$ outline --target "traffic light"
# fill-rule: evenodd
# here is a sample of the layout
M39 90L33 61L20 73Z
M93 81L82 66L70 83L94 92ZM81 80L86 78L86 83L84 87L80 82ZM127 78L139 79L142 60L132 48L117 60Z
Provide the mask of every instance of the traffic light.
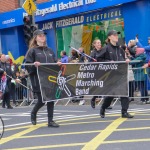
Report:
M37 25L32 25L31 28L31 34L33 38L33 32L38 29Z
M33 36L33 32L38 29L38 27L35 23L34 25L32 19L33 16L29 15L31 16L25 16L23 19L24 25L23 29L24 33L25 42L27 45L28 47L29 45L29 43Z
M29 43L30 39L31 41L32 35L31 27L32 25L32 16L25 16L23 19L24 25L23 29L24 33L25 42L27 45L28 47Z

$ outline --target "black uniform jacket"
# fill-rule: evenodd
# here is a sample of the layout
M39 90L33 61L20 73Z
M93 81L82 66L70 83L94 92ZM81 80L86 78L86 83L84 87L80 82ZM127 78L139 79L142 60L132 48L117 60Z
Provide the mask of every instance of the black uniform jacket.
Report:
M33 63L37 61L41 63L55 63L56 61L54 53L55 52L51 51L53 50L47 47L38 47L30 49L26 57L26 63ZM26 66L26 68L29 74L31 81L33 92L40 92L39 79L38 81L37 71L36 67L34 65L32 66Z
M98 50L94 49L94 51L93 49L90 55L91 57L97 60L97 62L103 62L104 60L104 58L105 50L101 49L102 50ZM94 60L90 59L90 62Z
M105 61L125 61L125 53L123 49L118 45L115 46L110 43L109 43L104 47L102 49L103 53L104 51L103 58Z

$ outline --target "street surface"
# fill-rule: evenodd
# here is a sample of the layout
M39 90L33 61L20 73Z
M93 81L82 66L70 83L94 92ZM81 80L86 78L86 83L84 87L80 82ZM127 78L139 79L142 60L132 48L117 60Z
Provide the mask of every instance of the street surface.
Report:
M47 114L45 105L39 112L37 118L38 122L36 126L33 126L30 121L30 113L33 106L17 107L13 109L4 109L0 108L0 116L3 118L5 126L5 130L3 138L0 141L0 150L59 150L96 150L94 149L101 150L150 150L150 104L144 105L131 104L130 107L129 112L135 116L133 119L128 119L120 118L120 105L121 104L117 103L112 110L106 110L106 116L104 119L100 118L99 113L99 105L94 110L88 105L79 106L77 105L70 105L66 106L56 105L55 108L54 120L61 126L58 128L47 128Z

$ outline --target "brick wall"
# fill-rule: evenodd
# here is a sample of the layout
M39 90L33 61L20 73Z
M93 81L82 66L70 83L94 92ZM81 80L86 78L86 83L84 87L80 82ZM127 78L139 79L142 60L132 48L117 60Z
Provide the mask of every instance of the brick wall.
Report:
M18 0L0 0L0 13L3 12L5 12L13 10L18 8Z
M5 12L7 12L18 8L19 7L20 7L18 2L20 1L18 0L0 0L0 13ZM38 3L47 2L51 0L37 0L36 3Z
M38 3L47 2L51 0L37 0L36 3Z

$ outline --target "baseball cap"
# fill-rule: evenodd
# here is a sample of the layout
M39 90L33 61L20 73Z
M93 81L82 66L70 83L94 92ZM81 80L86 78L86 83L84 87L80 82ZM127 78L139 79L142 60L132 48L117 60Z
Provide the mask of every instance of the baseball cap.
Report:
M110 30L109 32L108 30L107 37L112 35L119 34L120 34L120 31L112 30Z
M46 34L44 35L48 34L46 33L42 30L35 30L33 33L33 37L34 37L41 34Z

